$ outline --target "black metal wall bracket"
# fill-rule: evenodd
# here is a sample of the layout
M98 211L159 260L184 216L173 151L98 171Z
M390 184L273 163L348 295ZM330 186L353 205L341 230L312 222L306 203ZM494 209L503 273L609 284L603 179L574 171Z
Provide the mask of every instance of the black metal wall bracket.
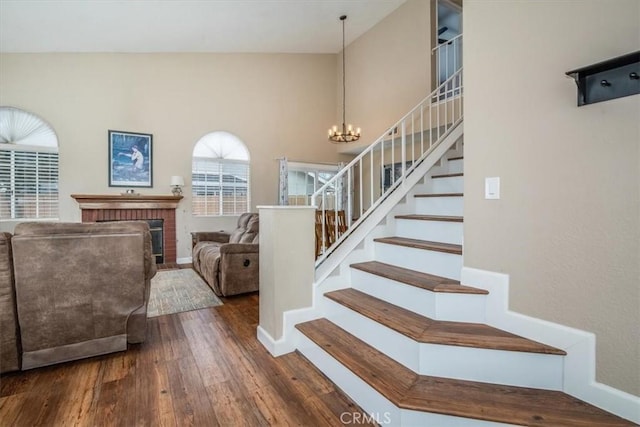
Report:
M628 54L566 72L566 74L574 79L577 85L578 91L577 105L581 106L627 96L640 94L640 50Z

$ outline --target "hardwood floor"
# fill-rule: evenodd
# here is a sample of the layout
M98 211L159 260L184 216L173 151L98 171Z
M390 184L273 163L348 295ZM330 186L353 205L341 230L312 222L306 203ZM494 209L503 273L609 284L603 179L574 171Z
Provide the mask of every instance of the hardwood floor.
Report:
M0 426L262 426L269 425L334 426L344 424L357 424L365 418L359 408L303 357L296 352L274 359L256 339L258 316L258 295L250 295L224 299L224 306L164 316L149 319L146 343L130 346L129 351L29 371L7 374L0 377Z

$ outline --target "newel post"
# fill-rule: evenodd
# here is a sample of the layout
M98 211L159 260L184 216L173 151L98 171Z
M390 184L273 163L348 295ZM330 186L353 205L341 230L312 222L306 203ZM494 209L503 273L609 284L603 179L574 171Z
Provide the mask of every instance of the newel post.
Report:
M288 311L312 307L312 294L315 264L315 207L305 206L258 206L260 222L259 227L260 231L259 314L258 339L272 354L277 355L293 350L287 340L283 314Z

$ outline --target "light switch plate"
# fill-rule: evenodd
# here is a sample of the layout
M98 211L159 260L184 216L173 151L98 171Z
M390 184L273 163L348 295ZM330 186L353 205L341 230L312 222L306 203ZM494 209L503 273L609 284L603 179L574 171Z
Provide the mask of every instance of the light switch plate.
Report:
M485 199L500 199L500 177L485 177Z

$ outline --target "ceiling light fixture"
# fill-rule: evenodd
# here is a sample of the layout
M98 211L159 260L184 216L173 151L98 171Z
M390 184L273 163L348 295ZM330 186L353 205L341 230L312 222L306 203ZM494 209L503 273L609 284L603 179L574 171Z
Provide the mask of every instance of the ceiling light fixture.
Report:
M346 82L345 67L345 21L347 18L346 14L339 17L342 22L342 63L343 97L342 99L343 103L343 109L342 126L340 130L337 126L333 126L333 128L328 131L329 140L333 143L346 143L356 141L360 138L360 128L358 128L354 131L351 124L347 125L345 120L346 112L346 87L345 80Z

